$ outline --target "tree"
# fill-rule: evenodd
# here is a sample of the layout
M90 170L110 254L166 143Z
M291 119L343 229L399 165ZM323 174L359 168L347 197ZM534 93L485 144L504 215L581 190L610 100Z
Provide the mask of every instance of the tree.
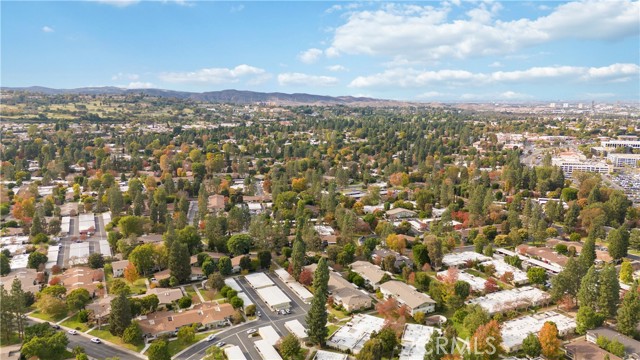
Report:
M580 306L576 318L576 332L579 334L585 334L589 330L601 326L605 318L602 314L596 313L592 307L584 305L586 306Z
M135 282L139 277L139 274L136 268L133 263L130 262L125 268L124 271L124 278L131 283Z
M146 275L151 273L155 265L154 260L154 249L152 244L145 244L137 246L133 249L129 255L128 259L136 268L138 273L141 274Z
M610 231L607 237L608 245L608 251L611 256L614 260L618 260L626 256L627 256L628 246L628 236L624 236L627 234L623 234L623 230L619 229L615 229Z
M488 323L490 319L489 315L483 308L478 305L471 305L466 308L467 312L467 316L465 317L463 322L463 326L469 334L474 334L477 329L482 325Z
M271 257L271 252L267 250L263 250L258 252L257 255L260 265L260 267L264 269L268 269L270 267L271 261L272 255Z
M244 303L243 299L237 296L233 296L229 301L229 302L233 307L235 309L242 308L244 304Z
M596 259L595 244L595 238L587 238L584 243L582 250L581 250L579 259L584 269L588 269L592 265L593 265Z
M290 333L281 339L278 348L284 360L293 360L297 359L301 351L301 346L300 342L296 336Z
M8 257L3 253L0 253L0 276L4 276L10 273L11 270L10 265L10 261Z
M414 258L414 260L418 268L421 269L423 265L429 262L428 250L427 249L423 244L417 244L413 246L412 250Z
M556 325L552 322L545 322L539 333L538 337L540 341L541 348L541 352L544 357L548 359L560 359L562 356L561 346L561 342L558 337L558 330Z
M111 301L111 312L109 318L109 329L111 334L117 336L122 336L125 330L131 323L132 316L131 313L131 305L130 301L124 293L121 293Z
M541 352L541 346L540 342L538 338L535 333L531 333L523 340L522 349L528 357L534 358L539 356Z
M617 330L628 336L636 336L638 332L637 328L640 321L640 296L636 288L626 293L621 305L617 313Z
M531 267L527 269L527 277L530 283L535 284L543 284L545 283L547 279L547 275L546 271L542 268L536 267Z
M469 283L462 281L456 281L454 285L454 292L459 298L463 300L467 298L469 296L470 292L470 287Z
M206 285L207 288L212 289L220 290L225 285L223 276L219 273L212 273L208 278Z
M188 280L191 275L190 256L188 249L186 245L178 241L174 241L171 247L169 259L169 267L171 276L176 278L180 284L184 283Z
M620 280L624 283L629 284L633 282L633 268L630 262L626 260L621 264L620 274L619 275Z
M26 323L26 319L25 315L28 311L28 307L32 301L29 301L27 295L32 293L25 293L22 289L22 282L16 278L12 281L10 295L8 298L8 304L5 303L2 307L7 307L12 316L15 320L13 324L15 326L19 336L23 338ZM4 304L1 301L0 304Z
M615 317L620 298L619 298L620 288L616 268L612 265L607 265L601 272L600 279L601 277L598 301L598 310L607 317Z
M595 309L599 308L597 303L600 291L600 274L597 270L593 264L589 269L586 274L582 279L581 283L580 288L577 295L581 307L586 306Z
M370 339L366 341L363 347L357 355L356 360L382 360L382 341L378 339Z
M252 240L250 236L246 234L237 234L232 236L227 242L227 246L229 250L236 256L242 255L248 253L252 245Z
M426 352L423 360L440 360L447 354L442 351L447 348L449 344L444 344L444 347L438 331L433 331L429 340L425 346Z
M387 236L386 241L387 246L393 250L401 254L406 247L406 242L405 238L396 234L391 234Z
M499 287L495 279L491 277L487 279L484 284L484 290L487 294L495 292L499 290Z
M62 300L54 296L47 294L45 294L40 296L39 300L36 303L36 307L39 311L43 313L51 316L55 318L61 317L67 314L67 307L66 303Z
M143 342L143 336L142 331L139 326L137 321L132 321L130 325L126 328L122 336L122 340L126 343L133 344L138 344Z
M164 340L155 340L149 347L146 353L149 360L171 360L171 356L169 352L168 343Z
M182 326L178 331L177 337L178 341L184 345L192 344L195 340L195 331L194 327L190 326Z
M95 269L103 268L105 263L103 255L100 253L93 253L89 255L88 260L88 264L90 268Z
M177 303L180 308L183 309L189 308L192 304L192 298L189 296L183 296L182 298L178 299Z
M391 355L395 349L399 344L398 337L397 339L396 333L392 327L386 326L381 331L376 334L372 334L372 338L381 340L382 344L382 349L383 353L391 357Z
M232 265L231 261L229 257L221 257L219 260L218 264L218 268L221 275L226 276L231 274L232 270Z
M81 288L77 288L70 292L66 297L66 302L69 310L74 311L84 309L87 304L91 301L91 296L88 290Z
M328 333L328 329L326 325L328 316L326 306L328 291L328 286L329 272L327 263L325 258L323 256L318 263L314 276L314 288L315 292L312 300L311 307L307 315L306 320L308 330L309 340L313 343L323 346Z
M42 265L46 264L48 260L48 256L38 251L34 251L29 255L28 260L27 267L33 269L37 269Z
M296 239L294 242L293 249L291 257L291 263L293 271L292 272L292 276L296 279L298 279L301 272L302 272L302 268L305 264L306 248L305 244L302 240Z
M68 342L69 342L64 332L59 332L53 331L48 324L42 324L51 330L34 336L26 336L24 343L21 348L21 354L27 358L36 357L40 359L49 359L54 360L63 359Z
M552 279L552 285L551 294L553 299L556 300L568 295L571 300L574 300L578 292L580 284L580 281L584 273L582 265L582 260L576 260L576 258L569 258L564 270Z
M442 264L443 255L442 248L442 240L436 236L430 235L425 238L425 242L427 247L429 258L431 260L431 264L435 269L439 269Z
M137 237L143 234L143 230L144 218L140 216L134 216L129 215L129 216L122 216L118 222L118 227L125 238L127 238L134 233Z
M502 337L499 323L495 320L491 320L487 324L479 326L473 334L470 345L471 348L480 359L485 360L492 360L497 359L505 352L502 348Z

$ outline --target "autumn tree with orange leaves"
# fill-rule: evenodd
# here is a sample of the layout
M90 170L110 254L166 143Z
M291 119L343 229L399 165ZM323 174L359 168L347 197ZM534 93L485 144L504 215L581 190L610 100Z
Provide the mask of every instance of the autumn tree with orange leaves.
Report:
M551 360L556 359L562 358L562 352L560 348L561 342L558 336L558 330L556 325L552 322L545 322L545 323L539 333L539 337L541 348L542 355L546 358Z
M131 261L124 270L124 276L126 280L132 283L134 282L139 278L139 274L135 266Z
M499 323L495 320L491 320L490 322L477 328L471 339L470 346L471 350L476 354L476 360L492 360L497 359L504 353L504 349L502 347L502 337Z

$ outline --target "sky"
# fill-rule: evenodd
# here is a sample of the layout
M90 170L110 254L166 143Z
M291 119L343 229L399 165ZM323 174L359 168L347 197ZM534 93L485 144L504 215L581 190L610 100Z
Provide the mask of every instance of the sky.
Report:
M627 100L640 101L640 1L596 0L564 2L519 1L361 2L288 1L284 2L159 1L105 0L101 1L0 1L0 85L5 86L44 86L56 88L71 88L93 86L114 86L130 88L155 88L200 92L233 89L270 92L303 93L338 96L347 95L413 101L502 101L507 102L581 100L610 101Z

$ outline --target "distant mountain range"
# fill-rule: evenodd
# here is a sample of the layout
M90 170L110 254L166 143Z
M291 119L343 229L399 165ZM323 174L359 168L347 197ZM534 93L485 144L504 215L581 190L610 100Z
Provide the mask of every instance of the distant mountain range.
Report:
M114 87L89 87L70 89L57 89L38 86L30 87L2 87L3 90L21 91L51 95L64 94L111 95L143 94L151 96L171 98L186 99L203 102L218 103L250 104L260 102L268 102L285 105L321 105L325 104L330 105L342 104L347 105L367 105L371 106L400 105L407 103L390 100L376 99L364 97L342 96L337 97L299 93L290 94L274 92L270 93L236 90L228 90L205 92L200 93L159 89L129 89Z

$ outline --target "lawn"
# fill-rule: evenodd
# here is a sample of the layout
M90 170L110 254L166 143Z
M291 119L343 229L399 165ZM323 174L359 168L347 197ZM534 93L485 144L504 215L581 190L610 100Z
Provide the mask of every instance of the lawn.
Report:
M37 310L28 315L42 320L43 320L47 321L51 323L55 323L63 319L68 315L66 314L64 315L59 317L55 317L55 318L49 315L41 313Z
M223 298L222 297L222 295L220 295L220 293L216 291L215 294L214 293L212 297L212 292L209 290L204 290L200 289L200 292L202 296L203 296L205 300L210 301Z
M145 279L143 278L139 278L141 279L138 279L132 283L126 280L125 280L127 284L131 288L132 294L142 294L146 293L147 287L146 289Z
M76 312L73 316L61 323L61 325L84 332L86 332L89 328L87 324L88 323L84 323L80 322Z
M169 353L173 356L179 352L192 345L208 336L214 333L200 333L196 334L195 339L192 343L186 344L186 345L177 340L173 340L168 342Z
M328 338L332 336L340 327L341 326L333 325L329 325L328 328Z
M201 303L200 299L193 287L194 286L187 285L184 287L188 295L192 300L193 305L194 304L198 304Z
M126 348L136 352L140 352L144 348L144 344L134 345L125 343L118 337L113 335L107 330L96 330L89 331L89 334Z
M333 314L338 320L341 320L350 317L344 313L345 312L332 308L334 307L328 306L329 313Z

